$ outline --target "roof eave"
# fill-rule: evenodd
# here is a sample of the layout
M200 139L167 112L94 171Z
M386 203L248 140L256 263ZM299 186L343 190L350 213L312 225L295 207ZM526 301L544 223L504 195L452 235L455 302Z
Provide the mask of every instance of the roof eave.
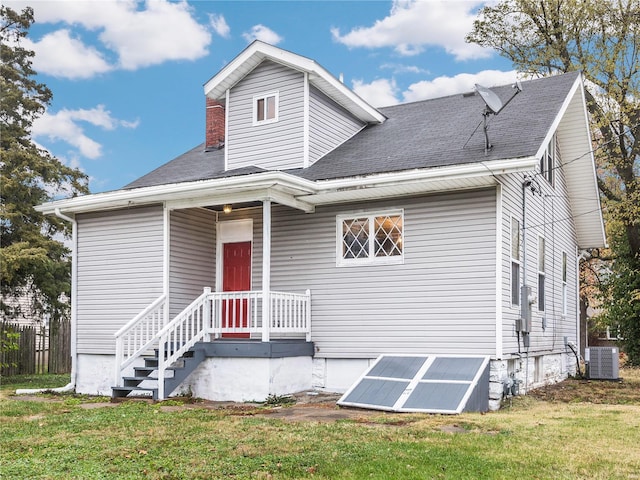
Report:
M281 171L273 171L235 177L177 183L100 193L45 203L35 207L37 211L46 214L54 214L56 210L69 214L74 214L164 203L176 208L203 206L232 201L270 199L307 212L313 211L315 205L344 202L371 196L375 198L390 189L405 188L405 195L434 191L434 186L439 185L438 190L460 189L459 181L475 178L494 178L498 175L523 171L531 171L538 163L534 157L518 158L434 168L416 169L340 179L312 181ZM476 180L476 187L490 184L485 181Z
M315 188L313 182L281 172L263 172L256 174L197 181L177 183L115 191L88 195L45 203L34 207L38 211L45 214L55 214L56 210L69 214L74 214L164 203L183 206L181 208L210 205L219 202L228 203L230 198L239 198L240 195L254 200L267 199L277 196L281 203L290 204L305 211L313 211L313 207L301 201L294 200L297 195L313 192ZM285 197L291 199L285 202Z
M520 158L497 160L431 168L417 169L355 177L317 181L318 192L297 197L315 206L347 202L413 195L455 190L486 188L497 185L499 175L522 172L531 172L539 163L535 157Z
M557 134L563 156L561 160L568 191L569 200L576 228L577 243L581 249L606 247L606 236L601 206L590 130L582 74L576 79L548 133L537 155L538 159L542 155L553 134Z

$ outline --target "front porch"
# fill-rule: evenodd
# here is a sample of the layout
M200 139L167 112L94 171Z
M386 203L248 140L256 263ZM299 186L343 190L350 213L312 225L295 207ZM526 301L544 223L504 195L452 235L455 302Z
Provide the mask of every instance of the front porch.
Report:
M207 358L219 357L268 358L281 358L313 355L313 347L311 343L311 307L309 289L303 294L269 291L213 292L206 287L202 294L168 323L168 304L165 294L160 297L118 331L115 335L116 344L114 396L124 396L133 391L151 391L154 398L162 400L172 393L179 384Z
M163 208L163 294L116 333L115 387L135 386L141 382L134 368L139 368L143 357L155 350L153 378L158 383L154 396L162 400L172 393L175 382L168 381L176 372L176 364L190 364L191 372L208 356L202 344L225 342L228 346L230 339L245 341L244 345L311 345L311 307L309 290L296 292L271 289L272 199L276 198L281 205L308 212L313 209L294 201L291 191L286 195L272 186L248 192L220 191L217 195L164 202ZM282 356L289 357L297 355L295 347ZM257 354L259 349L253 346L247 350ZM200 289L208 284L216 287L213 292L211 288ZM192 301L199 290L202 294Z

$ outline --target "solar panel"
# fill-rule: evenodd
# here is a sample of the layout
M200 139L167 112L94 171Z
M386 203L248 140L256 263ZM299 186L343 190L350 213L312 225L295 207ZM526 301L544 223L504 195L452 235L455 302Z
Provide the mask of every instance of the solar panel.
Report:
M468 411L488 411L489 373L489 356L437 355L382 355L340 399L337 405L401 412L447 413L452 414Z

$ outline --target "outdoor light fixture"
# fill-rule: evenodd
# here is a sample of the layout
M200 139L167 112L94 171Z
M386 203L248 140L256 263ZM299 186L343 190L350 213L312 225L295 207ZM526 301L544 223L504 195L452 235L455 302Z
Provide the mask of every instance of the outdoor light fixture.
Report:
M226 215L227 214L231 213L232 209L232 205L230 204L226 204L224 205L223 206L223 211Z

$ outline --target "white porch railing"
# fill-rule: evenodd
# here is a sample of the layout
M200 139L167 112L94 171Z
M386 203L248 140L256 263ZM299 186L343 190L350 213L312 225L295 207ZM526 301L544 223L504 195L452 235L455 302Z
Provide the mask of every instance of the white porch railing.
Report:
M270 316L271 324L269 331L272 333L305 333L307 341L311 341L311 313L310 290L307 290L305 294L300 294L280 292L270 292L271 314Z
M143 311L116 334L116 385L122 385L122 371L152 346L157 346L159 352L158 359L158 399L164 399L164 382L166 369L198 342L204 340L209 335L219 338L226 335L242 337L261 335L262 340L269 339L271 335L283 337L292 334L304 334L307 341L311 341L311 315L310 290L303 294L279 292L269 292L270 322L265 324L262 320L263 291L211 292L209 288L205 288L203 293L170 322L164 326L164 322L157 323L154 332L150 331L151 323L149 319L162 314L164 310L165 298L161 297ZM128 348L129 344L139 345L136 349Z
M165 316L165 312L166 296L163 294L124 326L115 333L116 343L116 386L122 386L122 371L131 364L134 360L142 355L157 343L157 334L166 323Z

